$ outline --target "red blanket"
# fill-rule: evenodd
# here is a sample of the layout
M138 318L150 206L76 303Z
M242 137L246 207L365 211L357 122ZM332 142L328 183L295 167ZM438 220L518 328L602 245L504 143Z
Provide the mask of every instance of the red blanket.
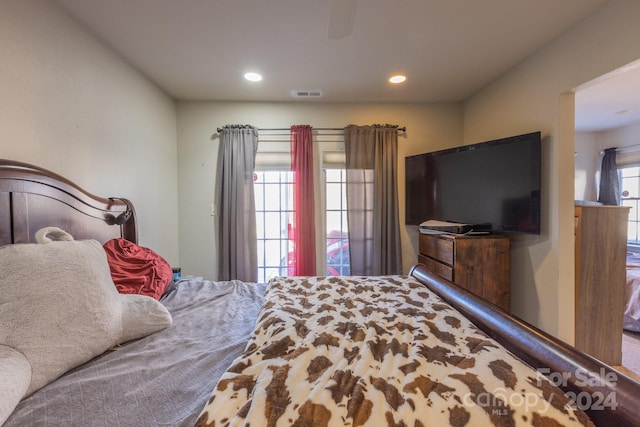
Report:
M122 238L117 238L106 242L103 246L107 255L112 278L117 288L120 293L147 295L159 300L172 279L172 270L168 262L155 252L148 248L140 246Z

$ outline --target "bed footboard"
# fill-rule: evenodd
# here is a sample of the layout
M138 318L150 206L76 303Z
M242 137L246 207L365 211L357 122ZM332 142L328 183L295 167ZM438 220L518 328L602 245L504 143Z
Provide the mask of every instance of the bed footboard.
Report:
M597 426L640 426L640 384L629 377L579 350L523 321L494 305L447 281L428 272L424 265L418 264L412 268L410 274L467 317L488 335L531 366L545 374L574 400L579 407L585 411Z

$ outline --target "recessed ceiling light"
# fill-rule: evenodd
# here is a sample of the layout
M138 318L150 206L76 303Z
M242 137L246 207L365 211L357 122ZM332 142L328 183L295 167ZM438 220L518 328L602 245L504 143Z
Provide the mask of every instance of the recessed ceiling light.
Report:
M397 84L405 82L407 78L406 77L405 75L397 74L399 75L394 75L389 78L389 82L395 84Z
M247 80L254 82L260 81L262 80L262 76L260 74L253 72L249 72L245 74L244 73L244 78Z

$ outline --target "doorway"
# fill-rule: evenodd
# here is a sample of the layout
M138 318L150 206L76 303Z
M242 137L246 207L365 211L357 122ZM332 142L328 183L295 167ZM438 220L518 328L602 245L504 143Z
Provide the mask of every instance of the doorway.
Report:
M617 147L621 157L626 157L625 162L637 161L640 166L640 94L640 60L600 77L577 88L575 92L575 197L576 201L597 202L599 175L603 149ZM640 380L640 332L624 331L610 331L614 333L622 333L622 368ZM631 286L628 278L626 285L625 307L634 301L627 288ZM632 209L631 215L638 215L638 209ZM640 307L640 290L636 302ZM615 315L624 316L623 312ZM640 331L640 314L638 320ZM640 200L640 193L636 195Z

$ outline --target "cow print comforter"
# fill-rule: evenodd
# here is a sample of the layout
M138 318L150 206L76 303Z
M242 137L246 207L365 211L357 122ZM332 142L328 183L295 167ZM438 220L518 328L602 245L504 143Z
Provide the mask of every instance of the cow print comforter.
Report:
M403 276L363 277L278 278L270 282L254 333L242 354L222 377L198 420L198 426L447 426L559 426L592 425L584 413L576 409L562 392L531 368L509 353L433 293L412 278Z

